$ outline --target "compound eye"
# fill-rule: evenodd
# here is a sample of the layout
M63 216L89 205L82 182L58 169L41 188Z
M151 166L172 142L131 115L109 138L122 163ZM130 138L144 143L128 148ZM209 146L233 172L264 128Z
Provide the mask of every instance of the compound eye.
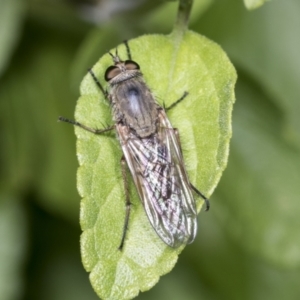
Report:
M139 70L140 68L140 66L134 61L130 60L126 60L125 63L126 69L129 70Z
M111 67L108 67L105 73L105 76L104 77L106 81L110 81L111 79L115 77L121 73L121 71L118 67L114 66L109 66Z

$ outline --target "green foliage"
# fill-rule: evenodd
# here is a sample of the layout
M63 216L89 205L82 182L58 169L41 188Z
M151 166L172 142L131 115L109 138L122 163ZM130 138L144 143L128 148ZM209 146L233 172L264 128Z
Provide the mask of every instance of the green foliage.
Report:
M20 298L23 292L23 281L20 266L24 262L26 251L25 252L26 246L27 228L25 220L25 213L23 208L20 204L18 200L14 197L2 192L0 195L0 241L1 239L0 248L0 283L1 299L16 299Z
M184 154L191 181L206 195L210 196L217 184L226 165L231 134L231 112L234 99L234 86L236 79L235 71L225 54L218 45L193 32L187 32L179 43L175 36L148 35L129 41L133 59L139 63L146 81L156 96L160 105L169 106L182 96L185 91L190 92L186 100L172 110L169 115L172 123L180 131ZM87 271L91 272L90 278L94 288L102 299L130 299L138 294L139 290L148 290L157 282L160 276L170 271L177 260L177 255L182 249L171 249L162 242L151 227L133 186L131 188L132 207L128 233L123 251L118 250L121 239L125 216L124 191L120 165L121 150L113 136L102 135L98 136L76 127L77 141L77 154L80 165L78 173L78 188L83 199L81 205L81 225L84 232L81 238L81 245L83 262ZM81 96L76 107L76 120L92 128L99 128L103 124L112 124L111 114L107 103L89 73L81 84ZM104 76L107 67L112 64L111 55L106 54L92 69L105 87ZM119 55L126 60L125 45L118 47ZM203 202L198 199L198 209Z
M276 7L271 5L256 13L249 16L240 5L230 14L219 19L220 24L227 35L231 34L233 29L232 24L228 22L228 18L239 15L240 25L239 32L235 34L236 42L228 40L222 43L223 37L211 32L209 28L212 24L207 14L207 19L203 20L208 31L209 36L213 36L223 44L242 71L237 89L237 103L233 117L233 137L231 150L232 154L225 176L217 192L224 201L219 203L223 218L228 220L227 225L228 233L249 251L273 263L289 268L299 266L300 258L298 251L299 235L294 229L298 227L299 223L298 213L300 208L298 198L299 187L298 182L300 165L299 154L300 137L299 132L299 88L296 82L300 75L299 62L292 54L300 43L299 39L291 40L283 34L279 42L274 32L291 30L283 21L290 17L295 22L294 26L300 23L296 15L295 10L300 7L298 2L290 2L289 5L278 3ZM280 10L282 19L275 23L274 19ZM217 8L221 11L227 4L223 3ZM284 56L284 60L280 58L283 52L292 53ZM255 24L255 28L250 28L249 24ZM237 173L243 175L237 178ZM252 30L256 32L254 37ZM245 43L253 46L248 47Z
M21 25L23 21L24 9L24 4L22 0L9 0L11 1L4 0L0 0L0 46L1 44L0 51L0 76L7 66L10 60L13 50L18 39L19 38Z
M10 129L2 132L1 137L3 142L1 171L3 175L3 183L14 191L27 193L31 187L40 194L39 201L50 210L72 220L78 220L78 196L74 188L75 183L76 159L72 154L72 149L67 146L75 142L70 129L62 128L63 132L57 132L58 123L53 123L61 111L68 112L66 102L76 96L71 93L69 88L65 83L70 66L71 60L69 56L70 50L75 43L71 38L66 42L64 37L59 35L54 36L48 32L30 31L36 37L36 41L31 41L27 48L15 58L15 63L3 79L0 96L4 100L0 103L2 115L0 120ZM59 45L54 42L59 40ZM39 52L35 53L38 46ZM73 145L73 153L76 146Z

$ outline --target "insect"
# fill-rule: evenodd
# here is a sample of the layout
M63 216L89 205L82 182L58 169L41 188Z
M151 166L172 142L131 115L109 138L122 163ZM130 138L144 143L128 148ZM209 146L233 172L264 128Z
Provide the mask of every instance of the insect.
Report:
M123 248L129 221L131 204L129 196L128 179L126 173L126 163L127 163L145 211L152 226L160 238L169 246L175 248L194 241L197 231L197 214L193 191L198 195L203 198L206 204L206 210L209 210L209 201L200 191L193 186L189 180L183 159L178 130L172 127L165 112L176 106L189 94L185 91L183 96L167 108L159 106L144 80L138 64L132 60L129 45L125 42L128 60L122 61L116 49L115 55L110 54L114 63L107 68L104 77L109 86L109 91L105 90L91 69L89 71L95 82L111 106L114 124L104 129L94 129L75 121L59 116L59 120L73 124L93 133L100 134L115 129L120 142L123 153L121 160L122 174L124 184L126 201L126 211L123 232L119 249Z

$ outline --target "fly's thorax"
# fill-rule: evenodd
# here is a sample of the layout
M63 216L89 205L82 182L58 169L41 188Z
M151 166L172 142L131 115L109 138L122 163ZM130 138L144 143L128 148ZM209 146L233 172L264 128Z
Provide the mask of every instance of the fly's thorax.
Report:
M109 97L112 103L115 122L120 122L134 130L139 137L144 138L156 132L156 128L158 116L158 107L150 90L141 77L134 77L129 79L121 81L112 85L109 93Z

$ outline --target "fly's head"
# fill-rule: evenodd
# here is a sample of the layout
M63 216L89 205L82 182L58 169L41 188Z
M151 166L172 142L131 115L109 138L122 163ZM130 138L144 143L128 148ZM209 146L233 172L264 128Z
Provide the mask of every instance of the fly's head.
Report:
M139 66L135 61L129 60L122 61L118 55L117 51L115 55L109 53L112 57L114 63L115 64L109 67L108 67L105 73L105 80L110 83L111 87L112 86L127 80L133 78L143 75L140 71L140 67Z

